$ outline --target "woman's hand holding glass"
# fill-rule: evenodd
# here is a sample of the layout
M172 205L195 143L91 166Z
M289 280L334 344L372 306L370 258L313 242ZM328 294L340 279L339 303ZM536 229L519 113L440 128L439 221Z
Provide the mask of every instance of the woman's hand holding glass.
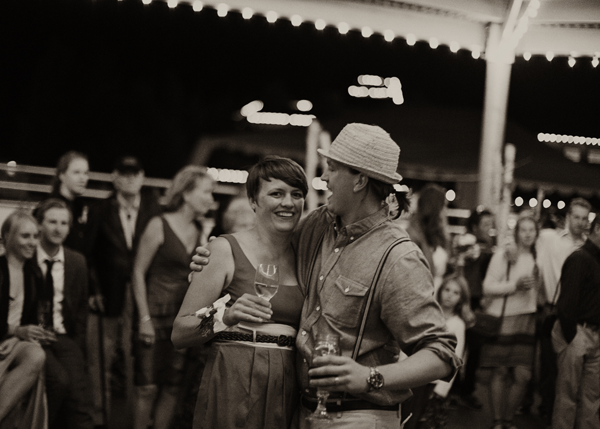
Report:
M223 317L223 323L229 326L242 322L264 323L270 320L272 313L270 300L276 293L278 289L279 277L277 265L259 264L255 277L255 288L256 296L249 294L242 295L225 313Z
M223 323L229 326L235 325L241 322L245 322L264 323L270 320L272 314L271 305L269 301L263 298L250 294L244 294L228 309L225 312L223 318Z
M52 306L50 300L39 299L37 307L37 312L38 326L44 330L40 333L39 331L28 329L28 331L34 331L30 336L36 341L43 345L46 345L52 342L56 341L56 335L52 327Z
M24 341L35 342L41 344L48 344L52 342L56 341L56 334L52 331L43 328L43 327L36 325L26 325L17 327L15 331L15 336Z

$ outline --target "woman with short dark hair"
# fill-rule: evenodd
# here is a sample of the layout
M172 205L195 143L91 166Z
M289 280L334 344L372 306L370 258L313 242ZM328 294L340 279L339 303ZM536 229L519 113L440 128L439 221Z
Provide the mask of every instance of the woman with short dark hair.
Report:
M292 234L300 219L308 187L303 169L289 158L268 157L251 168L246 186L250 204L256 215L256 223L251 229L221 236L210 243L211 263L201 272L196 272L174 324L172 339L176 347L181 348L210 343L207 362L203 374L194 417L194 428L289 428L298 402L294 348L304 297L296 276L295 256L291 243ZM276 264L279 270L279 288L270 301L256 295L254 287L256 268L260 264ZM210 314L201 321L196 315L198 310L207 310L220 298L226 308L218 324Z

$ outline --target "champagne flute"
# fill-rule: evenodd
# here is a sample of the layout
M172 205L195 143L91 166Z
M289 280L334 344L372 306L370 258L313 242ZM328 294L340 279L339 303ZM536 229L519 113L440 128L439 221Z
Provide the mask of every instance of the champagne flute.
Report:
M277 293L279 285L279 274L277 265L269 264L259 264L256 271L254 287L255 289L256 295L270 301L275 294Z
M51 304L49 300L42 299L38 302L37 315L38 325L43 328L46 329L50 328L51 324L50 322L52 317L51 312Z
M312 356L313 359L319 356L334 355L340 355L339 339L339 335L333 334L315 334L315 341ZM329 396L329 392L324 390L317 389L317 396L318 402L317 407L313 413L305 419L310 420L317 420L326 422L332 420L331 416L327 413L326 402Z

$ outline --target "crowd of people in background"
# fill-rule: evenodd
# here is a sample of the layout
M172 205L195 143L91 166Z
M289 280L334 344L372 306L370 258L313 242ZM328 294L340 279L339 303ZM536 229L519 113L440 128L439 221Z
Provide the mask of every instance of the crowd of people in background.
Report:
M144 170L139 160L129 155L116 160L112 174L113 191L107 199L93 201L83 196L89 179L89 163L84 153L70 152L59 158L51 194L36 205L35 211L15 210L4 222L0 231L4 250L0 262L0 428L98 428L110 426L114 386L120 386L128 403L124 409L134 429L191 427L191 416L186 417L186 405L190 400L207 428L230 419L231 426L274 427L264 415L248 409L243 418L223 405L228 402L246 403L249 398L265 407L272 398L261 397L262 390L279 389L276 394L285 396L281 420L291 427L300 391L295 381L281 387L269 385L269 378L244 380L253 385L254 393L237 392L220 373L237 365L247 374L259 371L251 366L267 360L295 378L293 345L252 350L213 340L227 335L198 336L195 311L230 293L234 303L224 321L229 326L272 319L269 335L294 338L301 328L300 314L305 298L297 286L304 259L294 251L292 233L300 220L307 187L303 170L292 161L260 162L247 195L236 196L220 209L216 224L200 222L216 206L213 197L215 183L204 167L186 166L176 174L161 206L157 191L144 188ZM472 211L463 234L449 234L444 188L430 183L414 193L412 215L390 220L394 234L404 231L420 249L431 279L431 292L448 331L456 337L455 353L465 364L455 376L412 388L413 397L401 405L413 415L405 426L409 429L446 428L450 409L458 405L480 410L483 406L475 391L478 383L486 385L492 417L491 429L518 429L514 416L531 411L534 396L540 399L537 412L552 429L599 428L600 390L600 219L590 220L591 204L582 198L572 199L562 226L540 221L532 211L517 213L509 237L497 237L494 212L480 208ZM255 265L276 255L282 260L279 292L268 306L256 298L252 287ZM205 246L212 231L223 235L210 246L216 262L189 282L190 262L198 246ZM289 230L273 228L273 189L288 194ZM474 328L480 312L502 319L496 337L481 337ZM344 185L335 179L336 158L331 157L326 179L335 187ZM334 213L352 212L339 199L328 202ZM332 247L339 238L336 228L326 245ZM337 314L338 321L351 315Z
M484 405L475 394L476 380L487 386L492 429L516 429L515 415L536 412L549 429L599 428L600 386L598 367L600 320L599 242L596 235L600 220L594 217L590 225L592 205L584 198L574 198L568 207L566 216L558 225L557 218L540 220L531 209L515 213L514 228L508 237L497 237L494 213L482 208L473 211L466 225L466 233L454 236L442 284L459 279L468 285L469 310L490 314L502 320L496 337L481 336L475 328L476 319L466 316L459 327L457 352L464 352L465 363L452 387L447 405L481 409ZM443 207L436 211L441 215L433 221L424 214L411 217L407 229L426 255L434 256L441 239L428 239L424 225L430 224L429 231L439 231L437 237L449 236L444 227L446 218ZM424 411L439 399L430 389L423 399L415 388L416 420L411 428L445 428L439 421L432 423L432 416ZM418 197L417 213L422 206L428 215L435 203L422 201L423 197L435 200L434 186L427 185ZM434 277L440 271L434 260L431 264ZM531 409L535 401L538 410Z

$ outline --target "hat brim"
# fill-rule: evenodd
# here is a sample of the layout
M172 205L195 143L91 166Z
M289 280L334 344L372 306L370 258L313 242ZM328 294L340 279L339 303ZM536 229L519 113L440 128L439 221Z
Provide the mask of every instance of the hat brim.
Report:
M339 158L340 157L332 156L328 151L319 148L317 151L320 155L333 160L351 168L355 169L368 176L384 183L391 184L396 184L400 182L403 177L399 174L396 171L393 176L384 175L379 172L366 169L356 165L351 164L346 161Z

